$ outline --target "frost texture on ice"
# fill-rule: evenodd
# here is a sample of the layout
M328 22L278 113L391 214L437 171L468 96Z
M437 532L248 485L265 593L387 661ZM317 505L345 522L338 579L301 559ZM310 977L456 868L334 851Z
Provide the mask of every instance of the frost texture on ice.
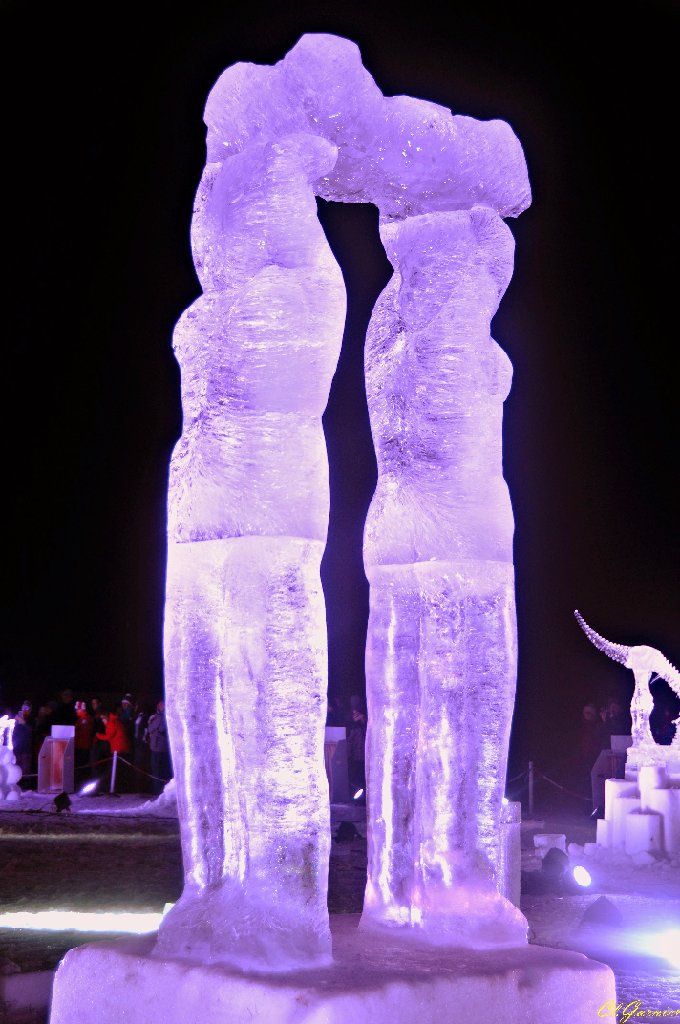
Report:
M365 528L364 559L370 586L370 613L367 644L369 873L362 924L401 928L430 943L482 947L526 942L526 923L520 912L496 891L500 862L500 821L516 675L516 637L512 549L513 515L501 465L502 406L512 381L510 361L490 336L489 326L512 272L513 239L495 211L475 206L472 210L427 213L382 226L380 235L395 272L377 303L366 337L367 396L380 476Z
M182 375L183 432L171 460L165 646L167 703L186 876L183 895L161 925L155 956L228 963L266 971L325 963L331 954L326 899L329 830L328 794L323 759L327 659L324 605L319 575L328 522L327 456L320 423L341 343L346 305L342 278L316 217L314 195L342 202L373 202L380 210L381 236L396 272L374 310L367 345L367 392L380 476L366 528L365 560L372 591L367 661L370 724L368 742L369 875L363 926L397 928L436 944L494 946L524 943L527 923L494 886L516 662L511 509L501 465L501 415L511 376L510 363L489 335L489 324L512 272L512 237L500 218L518 215L531 201L522 147L505 122L477 122L421 99L382 96L351 41L328 35L307 35L273 68L240 63L224 71L206 102L207 162L193 209L192 248L203 294L182 316L173 340Z
M204 294L183 314L173 341L182 372L183 433L171 460L165 642L167 714L172 746L185 871L184 893L161 925L156 954L270 970L329 960L330 948L326 895L330 827L323 753L327 667L325 610L319 572L328 522L328 466L321 420L341 344L346 303L342 279L317 218L312 181L334 164L337 150L323 138L299 133L249 148L219 169L211 165L200 191L193 225Z

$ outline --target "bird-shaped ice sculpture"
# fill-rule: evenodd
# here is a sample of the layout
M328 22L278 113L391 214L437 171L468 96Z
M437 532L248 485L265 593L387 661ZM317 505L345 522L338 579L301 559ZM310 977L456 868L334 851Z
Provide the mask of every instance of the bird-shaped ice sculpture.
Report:
M658 679L664 679L675 693L680 697L680 672L659 650L647 645L626 646L608 641L589 626L576 609L574 613L579 624L594 646L616 661L633 671L635 682L635 688L631 702L632 738L634 748L656 743L650 729L649 720L654 705L650 684ZM673 739L673 746L680 745L680 728Z

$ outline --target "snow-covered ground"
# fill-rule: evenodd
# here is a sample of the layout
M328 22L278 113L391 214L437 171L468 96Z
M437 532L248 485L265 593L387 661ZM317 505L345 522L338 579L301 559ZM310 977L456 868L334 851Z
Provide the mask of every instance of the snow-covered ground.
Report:
M532 943L577 950L609 964L616 974L618 1002L638 1012L634 1020L652 1019L651 1010L680 1016L680 860L659 859L643 866L619 854L583 846L594 839L595 824L584 815L549 810L543 817L522 823L522 907L531 928ZM181 863L175 804L171 790L156 800L140 795L72 797L72 808L57 814L50 796L27 791L18 802L0 801L0 901L3 911L50 909L132 909L161 911L165 902L176 899L181 888ZM341 820L352 820L357 831L351 839L332 843L329 897L331 912L356 913L361 907L366 855L364 808L334 806L331 820L335 835ZM92 937L70 933L28 933L0 927L0 972L53 967L66 948ZM536 833L564 833L571 863L585 865L593 879L588 890L550 880L534 847ZM604 910L619 918L614 924L588 927L582 918L601 896L605 898ZM659 937L676 929L675 938L662 945ZM626 1020L623 1009L609 1019Z
M522 887L522 908L531 927L531 941L543 945L577 950L612 967L616 977L618 1001L623 1005L616 1019L625 1021L626 1013L636 1012L639 1018L655 1019L650 1011L670 1011L680 1017L680 858L633 859L622 853L594 846L595 823L572 815L548 816L545 821L523 822ZM568 875L563 884L552 884L544 871L533 841L534 834L541 833L564 833L570 866L579 865L586 868L593 882L586 888L579 888Z

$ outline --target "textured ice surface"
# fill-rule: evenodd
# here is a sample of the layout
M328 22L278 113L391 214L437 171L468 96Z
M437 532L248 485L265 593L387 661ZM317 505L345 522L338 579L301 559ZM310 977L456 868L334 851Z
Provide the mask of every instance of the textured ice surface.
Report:
M332 924L335 963L317 971L301 970L275 978L148 958L148 939L142 938L84 945L68 951L57 970L52 1001L50 1024L140 1024L186 1024L193 1021L238 1024L397 1024L441 1024L452 1020L488 1024L510 1021L526 1024L564 1024L565 1017L580 1024L598 1020L598 1008L615 1000L614 976L610 968L569 950L529 946L496 952L492 957L476 951L447 951L415 949L391 935L369 936L357 928L354 915L333 915ZM107 979L95 996L92 992L92 978Z
M382 226L381 237L395 273L374 308L366 343L367 395L380 476L365 528L364 560L370 585L370 614L367 647L369 873L363 925L399 926L435 944L493 946L526 942L526 923L520 912L496 892L500 853L499 826L516 677L516 637L512 551L513 518L501 457L502 405L511 384L511 363L490 335L490 322L512 273L513 237L494 211L476 206L471 211L437 212Z
M174 344L182 373L183 432L172 458L169 497L169 539L165 635L166 690L186 878L183 895L161 926L156 954L272 970L328 960L330 951L326 898L329 838L329 807L323 757L327 666L325 610L319 572L328 522L328 467L321 420L340 347L345 315L344 283L319 225L310 179L332 166L337 152L326 140L299 134L249 148L202 184L193 230L204 293L179 321Z
M277 139L291 132L308 132L325 137L338 147L338 161L319 178L314 190L324 198L335 201L375 203L385 220L436 210L466 209L481 203L506 216L517 216L531 203L525 160L519 143L508 124L499 120L484 122L462 116L432 102L407 96L385 97L361 62L359 48L349 40L326 34L306 34L277 66L267 67L241 63L226 69L210 93L205 110L209 166L271 138Z
M319 571L328 521L327 459L320 421L340 348L346 304L342 279L316 217L314 194L334 201L376 203L395 276L376 306L369 343L367 385L381 476L366 532L366 564L373 591L369 644L371 861L366 923L405 925L434 943L500 945L525 941L522 916L495 891L500 811L515 672L511 510L501 471L501 409L510 381L510 363L489 336L489 323L512 272L512 238L500 218L519 214L530 202L526 167L519 143L504 121L476 122L423 100L381 96L352 42L328 35L307 35L273 68L240 63L224 71L206 102L207 160L191 221L193 254L203 293L181 318L173 338L182 376L183 431L171 463L165 644L167 701L186 874L185 893L163 921L155 954L273 971L323 963L331 951L325 898L330 819L323 756L326 680L326 630Z

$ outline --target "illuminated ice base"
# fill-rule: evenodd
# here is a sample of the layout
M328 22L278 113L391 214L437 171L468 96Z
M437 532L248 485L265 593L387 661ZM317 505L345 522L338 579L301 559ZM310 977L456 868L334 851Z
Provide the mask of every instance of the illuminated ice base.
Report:
M259 975L230 972L224 968L153 959L148 955L155 940L154 936L85 945L69 951L57 971L54 986L50 1024L141 1024L218 1024L382 1024L439 1024L455 1020L487 1024L562 1024L566 1021L596 1021L599 1007L616 999L614 975L610 968L575 952L529 945L495 952L442 951L375 936L358 929L359 915L332 915L331 924L335 962L331 967L285 974Z

